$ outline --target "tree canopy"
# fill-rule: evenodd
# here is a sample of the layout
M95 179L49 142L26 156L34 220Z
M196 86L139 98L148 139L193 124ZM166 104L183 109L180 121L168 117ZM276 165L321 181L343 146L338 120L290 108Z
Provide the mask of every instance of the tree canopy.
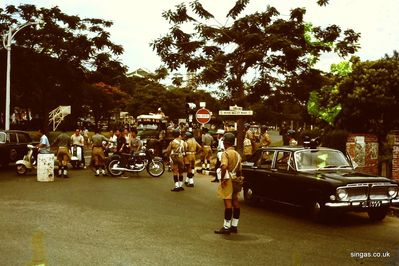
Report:
M107 79L111 81L117 75L124 75L125 68L115 57L123 52L122 46L110 42L110 33L105 29L113 25L111 21L89 18L82 18L65 14L57 7L49 8L38 8L33 5L22 5L18 6L10 5L4 9L0 9L0 31L6 33L10 28L14 30L28 22L42 21L38 27L30 26L22 29L14 37L12 48L11 105L29 108L35 113L39 114L44 123L46 123L48 111L61 105L72 105L75 114L81 113L82 103L76 100L81 98L85 83L89 82L93 83ZM4 75L0 75L0 82L5 84ZM5 69L5 62L1 66L1 70ZM0 54L6 55L3 49ZM1 106L5 106L2 101Z
M168 69L174 71L184 68L196 74L197 83L206 85L215 84L231 99L231 103L246 107L251 103L265 97L279 97L296 101L296 95L300 95L304 105L310 91L304 93L297 85L307 79L315 73L313 69L314 63L323 52L332 52L344 56L354 53L358 47L359 34L350 29L343 31L336 25L331 25L327 27L314 26L310 27L303 19L306 10L302 8L296 8L292 10L288 18L281 16L277 9L271 6L252 14L242 15L250 0L237 0L234 6L227 11L226 18L231 22L224 25L219 24L212 13L206 10L198 0L194 0L188 6L183 3L176 6L174 10L164 11L163 16L171 25L170 32L152 42L152 46ZM241 144L243 124L239 122L239 145ZM318 1L319 5L326 5L329 1Z
M342 65L350 65L350 69L347 67L341 67L341 75L335 75L331 77L331 85L323 88L319 94L320 98L320 103L323 107L327 108L338 105L342 106L342 110L336 119L335 126L346 129L352 132L369 132L374 133L380 136L380 140L383 140L389 131L399 126L399 119L397 115L397 110L399 110L399 54L395 50L392 56L387 55L379 60L362 62L358 58L354 57L351 61Z

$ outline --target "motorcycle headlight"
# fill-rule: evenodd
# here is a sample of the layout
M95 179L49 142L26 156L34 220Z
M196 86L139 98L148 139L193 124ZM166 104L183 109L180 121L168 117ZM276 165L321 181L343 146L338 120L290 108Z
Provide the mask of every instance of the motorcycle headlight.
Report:
M390 198L394 198L398 195L398 191L397 187L389 187L388 190L388 194Z
M341 188L339 189L338 189L336 194L338 199L341 200L345 200L348 196L348 192L345 190L347 189Z

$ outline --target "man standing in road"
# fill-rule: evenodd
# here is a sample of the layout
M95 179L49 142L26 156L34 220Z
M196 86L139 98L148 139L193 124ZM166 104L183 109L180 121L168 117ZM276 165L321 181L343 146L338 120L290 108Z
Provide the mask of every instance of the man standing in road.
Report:
M92 160L94 164L96 171L95 176L100 176L100 172L104 177L105 173L105 159L103 141L108 142L108 140L105 136L101 135L99 130L97 129L96 129L95 133L96 134L92 136Z
M59 163L58 176L59 177L63 176L64 178L68 178L67 171L67 165L71 157L70 154L69 150L71 142L71 138L67 134L64 128L63 127L61 134L58 135L54 142L54 145L58 145L57 155L57 159Z
M196 155L202 148L201 146L196 140L193 136L192 132L187 131L185 134L187 139L186 142L186 151L184 159L185 159L185 163L187 170L187 177L185 183L186 187L194 187L194 180L193 180L195 169L195 165Z
M34 159L33 165L37 165L37 160L38 154L46 154L50 153L50 144L48 139L46 135L45 134L45 130L43 129L39 129L38 132L40 136L39 144L36 145L36 148L38 149L34 149L33 155Z
M203 128L202 143L203 150L202 163L202 170L210 170L210 165L212 153L212 149L211 146L213 141L213 137L210 135L208 131L209 131L208 128Z
M184 190L183 186L182 188L183 180L184 163L183 159L185 152L185 143L182 139L179 131L174 129L173 134L174 140L170 142L167 148L166 152L167 156L171 158L172 162L172 170L175 187L170 191L177 192Z
M75 131L75 132L70 138L72 142L71 145L75 145L80 147L81 149L81 155L83 167L86 168L85 163L84 152L84 148L85 140L84 136L82 136L79 128L78 127ZM77 153L77 150L76 151Z
M218 142L217 151L217 156L216 154L217 159L215 167L215 179L210 182L214 182L218 183L219 181L218 176L216 173L217 169L220 167L221 161L221 156L225 149L223 142L223 136L225 132L223 129L218 129L216 133L217 133Z
M235 139L235 135L231 133L226 133L224 136L224 145L226 149L222 154L221 161L221 181L218 188L218 196L224 200L224 204L225 208L224 213L224 223L222 228L213 232L217 234L225 234L236 233L238 232L237 228L240 216L240 210L238 200L238 195L240 191L235 191L233 188L233 183L230 177L230 173L236 173L237 176L241 176L241 157L238 152L236 152L233 146Z
M271 144L271 140L269 135L268 133L268 129L266 125L262 125L261 128L261 129L260 146L263 147L267 147Z

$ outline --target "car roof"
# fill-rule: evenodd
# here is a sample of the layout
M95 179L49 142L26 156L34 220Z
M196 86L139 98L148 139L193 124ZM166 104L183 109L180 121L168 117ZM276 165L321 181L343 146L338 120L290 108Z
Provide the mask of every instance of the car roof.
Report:
M27 131L17 130L0 130L0 132L11 133L24 133L29 134Z

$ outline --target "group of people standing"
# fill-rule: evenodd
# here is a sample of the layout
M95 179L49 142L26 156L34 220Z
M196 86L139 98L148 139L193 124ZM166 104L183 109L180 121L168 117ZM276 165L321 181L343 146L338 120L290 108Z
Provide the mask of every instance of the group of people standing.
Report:
M85 142L84 137L80 133L80 129L76 129L75 133L71 136L66 133L65 129L62 129L60 134L56 138L53 143L53 146L56 146L57 148L56 156L59 163L59 166L57 176L60 177L68 178L67 165L71 159L71 154L70 149L72 145L76 145L81 147L82 159L83 166L85 167L84 158L84 148ZM43 154L50 153L51 146L47 136L46 135L44 130L41 129L38 131L40 135L40 139L39 144L36 145L37 153L33 155L35 156L34 162L35 166L37 159L37 154Z
M239 153L235 151L234 147L235 139L235 135L231 133L226 133L222 130L218 130L218 154L217 167L221 167L221 174L220 183L218 187L218 196L223 199L225 208L224 213L223 227L214 231L217 234L223 234L238 233L238 224L240 216L240 209L238 199L238 195L242 188L237 189L233 186L233 182L229 173L233 172L241 176L241 157ZM213 137L209 133L207 129L204 129L202 137L202 147L195 139L192 132L188 131L183 134L178 130L173 131L173 135L174 139L170 142L166 150L166 154L171 158L173 175L174 187L170 190L173 192L183 191L183 176L185 165L187 170L187 175L185 183L187 187L194 187L194 174L196 155L202 151L203 160L202 165L203 168L210 168L210 161L212 153L211 145L213 141Z

